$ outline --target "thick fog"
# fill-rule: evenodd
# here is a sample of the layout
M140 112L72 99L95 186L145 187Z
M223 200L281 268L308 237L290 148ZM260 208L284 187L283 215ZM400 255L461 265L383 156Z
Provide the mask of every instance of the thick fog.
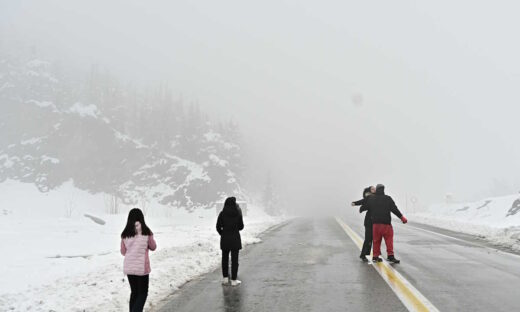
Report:
M258 1L0 1L0 43L2 50L18 46L32 47L49 59L86 72L93 63L103 66L124 81L144 85L154 82L164 82L179 96L198 103L216 118L224 120L232 119L239 123L247 147L249 184L261 188L270 174L283 202L292 207L326 207L343 205L359 198L364 186L383 182L399 206L404 206L407 198L416 197L421 204L443 201L447 192L462 200L518 192L520 188L519 100L520 60L518 5L511 1L478 2L430 1Z

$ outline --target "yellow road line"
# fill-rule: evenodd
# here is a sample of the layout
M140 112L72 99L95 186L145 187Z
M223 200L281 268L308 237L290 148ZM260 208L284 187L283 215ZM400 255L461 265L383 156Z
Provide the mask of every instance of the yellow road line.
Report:
M424 311L438 312L439 310L396 270L385 261L378 263L373 263L373 266L402 302L409 311L425 312ZM360 250L362 247L363 241L359 235L355 232L342 220L336 216L336 220L341 227L358 247Z

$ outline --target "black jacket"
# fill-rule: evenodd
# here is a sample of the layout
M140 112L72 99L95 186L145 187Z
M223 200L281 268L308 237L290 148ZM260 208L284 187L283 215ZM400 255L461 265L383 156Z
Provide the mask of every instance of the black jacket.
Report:
M378 188L375 194L368 197L364 206L366 207L371 214L371 219L373 224L391 224L391 212L395 215L400 218L402 217L402 213L400 212L392 198L384 193L384 188Z
M221 236L220 243L220 248L223 250L238 250L242 249L240 232L244 227L242 212L238 206L235 208L224 208L220 213L217 220L216 229Z
M353 202L355 206L361 206L359 210L360 213L366 211L366 213L364 221L364 226L372 226L371 214L366 205L367 198L373 195L370 191L370 187L368 187L363 190L363 199Z

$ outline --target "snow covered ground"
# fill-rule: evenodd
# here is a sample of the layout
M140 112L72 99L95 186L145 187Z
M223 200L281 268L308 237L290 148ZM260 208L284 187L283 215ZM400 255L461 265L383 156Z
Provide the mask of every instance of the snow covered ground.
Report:
M513 249L520 252L520 194L506 196L489 198L478 201L466 203L439 204L430 206L428 211L417 213L409 216L410 220L456 231L480 236L495 244Z
M130 207L124 207L119 215L110 215L104 212L111 199L101 195L93 195L77 189L70 182L49 193L40 193L34 185L10 181L0 184L0 227L2 256L0 260L0 311L122 311L126 309L129 295L129 286L122 270L123 257L119 254L120 234L126 221L126 213ZM173 210L149 203L146 221L155 234L158 250L150 253L152 270L147 308L151 307L180 286L194 277L214 269L220 262L219 237L215 230L216 210L202 210L191 213L178 209ZM242 234L244 244L251 244L259 242L258 234L283 221L283 218L271 218L259 209L250 206L244 220L245 228ZM85 217L85 212L107 221L103 226Z

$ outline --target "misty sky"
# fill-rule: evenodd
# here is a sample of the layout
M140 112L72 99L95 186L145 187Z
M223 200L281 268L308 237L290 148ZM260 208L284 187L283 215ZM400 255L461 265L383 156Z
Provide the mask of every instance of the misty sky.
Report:
M240 122L251 158L251 178L262 181L269 170L288 204L313 206L342 204L359 198L364 186L381 182L403 207L404 195L415 196L423 203L442 200L448 191L463 200L520 191L519 98L518 87L520 80L519 5L512 1L298 1L29 1L0 1L0 43L2 48L18 45L35 47L42 56L85 70L93 63L104 66L121 79L146 84L162 81L187 100L195 100L217 118L233 118Z

